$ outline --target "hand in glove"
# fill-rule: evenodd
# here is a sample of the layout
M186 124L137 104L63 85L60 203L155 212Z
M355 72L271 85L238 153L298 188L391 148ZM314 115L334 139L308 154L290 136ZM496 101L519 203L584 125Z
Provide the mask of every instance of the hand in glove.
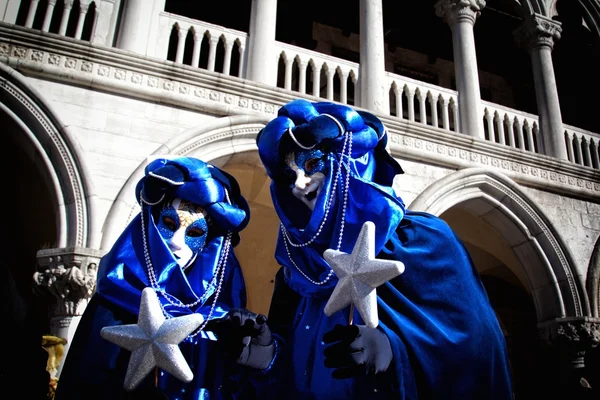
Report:
M324 348L325 367L333 368L332 377L336 379L343 379L363 375L380 373L386 371L392 361L392 351L388 337L381 331L376 328L370 328L364 325L337 325L323 336L323 341L327 344L334 343Z
M235 359L238 364L257 369L263 369L267 368L273 359L275 352L275 344L269 328L266 323L267 317L261 314L256 314L246 309L231 309L226 316L218 319L210 320L206 325L205 330L214 332L217 336L217 338L224 348L226 353Z

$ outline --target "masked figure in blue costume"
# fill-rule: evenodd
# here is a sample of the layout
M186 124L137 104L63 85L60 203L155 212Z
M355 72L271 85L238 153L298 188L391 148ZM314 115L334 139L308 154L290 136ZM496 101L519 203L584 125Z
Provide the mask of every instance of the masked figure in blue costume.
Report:
M297 100L286 104L256 138L259 154L270 178L272 199L281 223L275 256L281 267L277 274L268 323L273 334L281 338L277 362L272 370L280 389L276 397L290 399L512 399L512 394L505 340L480 279L464 246L445 222L433 215L408 210L392 188L393 178L404 171L386 151L387 134L383 125L374 115L334 103ZM351 253L364 221L372 221L376 226L375 252L378 258L401 261L405 267L404 273L376 288L379 324L376 328L367 327L356 311L353 316L353 324L349 324L350 306L326 317L324 308L338 280L322 255L327 248Z
M251 360L224 357L223 348L205 328L209 320L227 315L232 310L244 310L246 315L256 316L245 310L246 294L242 272L233 250L239 241L239 232L249 223L249 208L234 178L220 169L193 158L161 159L150 162L136 188L136 196L143 210L127 227L100 263L96 291L84 313L71 346L59 381L56 400L78 399L148 399L153 398L193 400L242 398L244 390L244 374L255 371ZM125 392L123 385L131 352L100 337L102 327L137 323L142 290L151 286L157 294L166 318L196 313L204 317L204 323L178 346L195 376L191 382L185 383L163 371L155 376L151 374L131 392ZM263 325L261 332L270 336ZM266 368L259 361L258 368Z

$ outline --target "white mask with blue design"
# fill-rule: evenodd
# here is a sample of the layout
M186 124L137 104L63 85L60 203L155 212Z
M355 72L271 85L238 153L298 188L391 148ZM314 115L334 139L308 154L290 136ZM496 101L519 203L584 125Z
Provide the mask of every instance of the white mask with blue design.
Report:
M204 247L207 241L208 229L208 224L206 211L201 207L193 203L183 200L179 198L175 198L171 203L166 205L161 211L159 217L157 225L158 231L173 254L178 264L185 269L194 261L197 255Z

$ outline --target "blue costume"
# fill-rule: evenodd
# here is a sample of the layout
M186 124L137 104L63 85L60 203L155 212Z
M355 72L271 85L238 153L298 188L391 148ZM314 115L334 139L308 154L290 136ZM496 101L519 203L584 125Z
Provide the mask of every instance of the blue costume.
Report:
M259 134L257 141L260 157L271 180L271 196L282 226L274 254L281 267L277 275L268 321L271 331L280 340L278 357L272 372L279 388L276 398L301 399L511 399L512 392L505 340L486 293L467 251L459 239L444 221L430 214L408 210L392 188L393 176L404 172L386 150L387 134L381 122L371 114L328 102L312 103L298 99L283 106L276 117ZM404 273L377 288L379 326L375 328L387 336L393 357L387 366L375 373L369 370L346 379L334 379L324 351L329 347L323 337L338 325L348 325L350 308L338 311L328 318L323 311L337 281L322 253L329 248L351 253L356 239L365 220L376 224L376 253L378 258L402 261L406 267ZM321 182L307 184L305 189L298 189L298 176L293 174L302 170L321 178ZM356 311L352 323L359 325L364 324Z
M192 382L185 383L164 372L158 373L155 389L155 377L150 374L133 392L127 392L122 388L131 352L100 337L102 327L136 323L142 290L147 287L154 287L167 318L193 313L202 314L206 320L224 316L232 308L245 307L246 299L245 285L241 269L233 250L239 241L238 233L247 225L249 218L249 207L233 177L213 166L192 158L158 159L150 163L136 188L136 196L143 210L127 227L100 263L96 291L83 315L70 348L58 385L56 400L81 399L116 399L147 398L148 393L160 394L161 398L193 400L237 398L242 389L242 367L225 359L215 341L201 328L180 343L180 348L194 375ZM203 212L182 224L189 234L192 228L196 230L189 243L195 242L197 252L184 267L180 266L174 251L167 245L165 221L173 222L161 214L178 216L174 209L165 207L173 198L187 201Z

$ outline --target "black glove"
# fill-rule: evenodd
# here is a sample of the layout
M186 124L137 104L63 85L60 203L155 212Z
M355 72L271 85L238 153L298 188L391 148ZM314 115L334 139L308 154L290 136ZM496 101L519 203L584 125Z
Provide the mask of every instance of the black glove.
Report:
M267 317L261 314L256 314L246 309L231 309L226 316L218 319L210 320L206 325L205 330L214 332L218 340L224 348L227 355L233 358L238 364L257 369L264 369L268 367L275 355L275 344L269 328L266 323Z
M324 334L323 339L325 344L334 343L324 349L325 367L333 368L332 377L336 379L343 379L363 375L380 373L386 371L392 361L392 351L388 337L381 331L376 328L370 328L364 325L337 325L332 330Z

